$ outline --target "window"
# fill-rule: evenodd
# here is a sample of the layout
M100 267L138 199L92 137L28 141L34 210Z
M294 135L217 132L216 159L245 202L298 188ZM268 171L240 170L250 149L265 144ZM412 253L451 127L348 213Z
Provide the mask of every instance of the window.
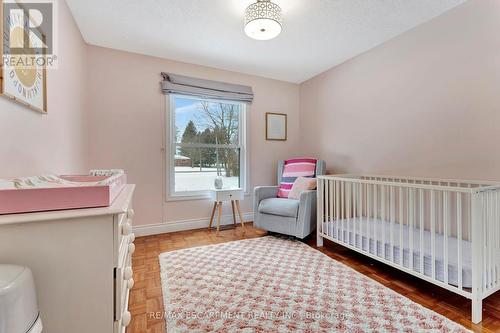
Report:
M246 104L242 103L220 100L213 100L176 95L170 95L170 180L169 189L170 197L197 196L206 196L209 189L214 188L214 181L217 176L222 177L224 188L239 187L245 189L245 152L245 112Z

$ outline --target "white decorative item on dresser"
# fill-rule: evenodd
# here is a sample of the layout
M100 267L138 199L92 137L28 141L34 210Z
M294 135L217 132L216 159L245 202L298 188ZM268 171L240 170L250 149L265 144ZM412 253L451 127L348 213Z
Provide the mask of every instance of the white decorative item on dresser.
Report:
M52 333L90 333L124 333L131 318L128 308L129 292L133 285L131 261L131 256L135 249L132 228L133 211L132 201L135 185L127 185L110 207L8 215L0 216L0 263L20 265L30 267L34 276L37 290L40 312L43 317L44 331Z

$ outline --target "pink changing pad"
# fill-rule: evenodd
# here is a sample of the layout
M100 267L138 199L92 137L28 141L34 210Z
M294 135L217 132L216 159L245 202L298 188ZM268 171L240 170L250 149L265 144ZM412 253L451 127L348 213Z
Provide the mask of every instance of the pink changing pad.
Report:
M56 176L52 175L0 180L0 215L5 214L34 212L58 210L82 208L103 207L110 206L115 199L126 185L127 181L125 174L116 174L108 177L104 176Z

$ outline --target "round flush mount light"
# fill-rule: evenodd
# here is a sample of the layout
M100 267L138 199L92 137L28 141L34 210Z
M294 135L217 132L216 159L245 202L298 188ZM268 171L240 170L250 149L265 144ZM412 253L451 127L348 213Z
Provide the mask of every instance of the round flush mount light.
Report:
M283 19L281 9L280 7L269 0L257 0L257 2L252 4L245 9L245 27L244 31L248 37L258 40L269 40L278 36L282 30Z

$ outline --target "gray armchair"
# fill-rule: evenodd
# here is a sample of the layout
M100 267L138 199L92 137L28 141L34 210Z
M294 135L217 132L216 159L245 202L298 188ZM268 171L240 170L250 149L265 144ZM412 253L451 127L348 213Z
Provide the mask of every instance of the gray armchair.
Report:
M316 228L316 190L302 192L299 200L279 198L277 196L278 190L278 186L259 186L254 189L254 201L253 205L254 217L254 226L269 231L288 235L303 239L313 232ZM317 164L316 169L316 175L324 175L326 170L326 166L325 162L320 160ZM284 160L278 163L278 183L281 183L284 164Z

